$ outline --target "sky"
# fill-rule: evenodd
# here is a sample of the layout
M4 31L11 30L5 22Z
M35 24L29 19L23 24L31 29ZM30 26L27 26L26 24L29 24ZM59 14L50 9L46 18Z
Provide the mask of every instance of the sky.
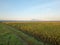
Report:
M60 0L0 0L0 20L29 20L33 19L42 20L59 20L60 22Z

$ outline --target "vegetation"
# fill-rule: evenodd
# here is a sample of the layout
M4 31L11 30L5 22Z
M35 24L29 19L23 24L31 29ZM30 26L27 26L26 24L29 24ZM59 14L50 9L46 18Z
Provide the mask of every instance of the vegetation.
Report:
M45 44L48 43L52 45L60 45L60 22L18 22L16 23L5 23L8 24L8 25L20 30L21 31L29 35L34 37L35 38L40 41L43 41Z
M0 45L22 45L26 44L27 45L21 38L16 36L13 31L10 31L13 29L10 29L5 25L1 23L0 24Z
M44 45L44 43L35 39L36 38L29 36L28 34L22 33L24 32L17 30L19 29L14 28L11 26L7 25L3 23L0 23L0 45Z

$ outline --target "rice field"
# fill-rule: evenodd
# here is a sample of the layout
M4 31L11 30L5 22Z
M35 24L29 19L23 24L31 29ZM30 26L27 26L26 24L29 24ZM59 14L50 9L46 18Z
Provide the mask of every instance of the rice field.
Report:
M60 45L60 22L2 22L4 23L0 23L0 37L1 35L0 39L0 44L3 45L1 44L5 45L3 44L9 45L7 44L12 45ZM2 37L4 39L1 40ZM4 41L4 42L3 43L3 41ZM20 42L21 42L21 43L20 44Z

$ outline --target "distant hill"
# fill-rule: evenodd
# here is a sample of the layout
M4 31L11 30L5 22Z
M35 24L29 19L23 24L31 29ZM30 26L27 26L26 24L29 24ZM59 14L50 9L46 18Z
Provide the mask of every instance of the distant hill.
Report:
M0 22L25 22L28 21L26 22L35 21L45 21L43 20L36 19L33 19L29 20L0 20ZM53 21L54 21L54 20L53 19Z

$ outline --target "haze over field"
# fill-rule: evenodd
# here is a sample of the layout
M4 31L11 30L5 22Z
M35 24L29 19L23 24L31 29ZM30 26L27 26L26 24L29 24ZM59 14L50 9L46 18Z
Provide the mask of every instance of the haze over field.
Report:
M34 19L39 20L45 20L43 21L48 20L50 20L48 21L53 20L59 20L60 22L60 0L0 0L0 20L30 20Z

